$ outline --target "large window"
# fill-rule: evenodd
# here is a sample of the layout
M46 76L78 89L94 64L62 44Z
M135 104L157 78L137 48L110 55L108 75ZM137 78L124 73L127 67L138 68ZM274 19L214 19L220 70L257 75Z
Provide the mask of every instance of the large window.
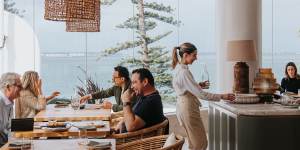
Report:
M138 40L139 34L133 29L121 29L116 27L131 17L135 17L138 12L136 7L131 0L118 0L111 5L101 5L101 32L93 33L71 33L65 31L65 23L61 22L47 21L44 18L44 0L14 0L16 3L15 8L24 9L23 17L33 28L37 35L41 53L41 68L40 72L43 79L43 89L45 94L49 95L52 91L57 90L62 92L61 98L69 98L73 95L77 85L81 85L80 79L84 81L86 77L91 76L99 84L101 88L105 89L111 86L111 76L113 71L113 67L117 65L123 60L127 58L131 58L140 59L139 51L141 47L128 48L113 55L110 55L97 60L103 51L109 48L118 46L117 43L127 42ZM196 63L190 67L197 81L209 78L211 85L208 91L215 91L216 75L215 77L216 67L216 57L214 45L214 1L200 0L190 0L188 3L180 0L146 0L145 3L150 3L154 2L168 6L173 10L170 14L168 13L146 8L145 10L153 12L163 16L172 17L174 20L173 24L155 19L150 20L156 22L157 26L152 30L147 31L147 36L154 37L162 33L171 31L172 33L158 41L149 44L149 47L161 46L163 51L168 51L167 56L171 56L172 48L184 42L192 42L197 46L199 55ZM164 106L174 108L175 98L172 100L166 100ZM208 74L203 75L203 67L206 67ZM130 68L130 71L135 68L127 64L126 66ZM174 22L181 21L179 26ZM173 72L170 68L168 73ZM174 96L174 92L169 94Z
M300 21L299 19L300 15L299 11L300 5L300 1L296 0L262 0L262 44L263 56L262 63L263 67L268 67L272 68L278 83L279 83L284 76L284 69L286 64L291 61L295 62L299 71L300 61Z

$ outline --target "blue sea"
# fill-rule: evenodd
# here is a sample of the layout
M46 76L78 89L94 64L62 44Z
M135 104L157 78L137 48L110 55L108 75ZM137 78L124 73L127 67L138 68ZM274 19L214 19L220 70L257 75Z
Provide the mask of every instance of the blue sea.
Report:
M77 85L82 85L79 79L84 80L86 76L85 70L87 70L87 75L92 77L98 83L100 87L104 89L108 88L112 85L111 78L114 66L118 65L121 59L129 55L121 54L103 58L97 61L97 53L88 53L86 57L84 54L78 53L54 53L56 54L43 53L41 56L41 76L43 80L43 89L45 94L48 95L54 90L58 90L62 93L60 97L63 98L70 98L75 92ZM300 63L300 54L294 53L282 53L278 54L263 54L263 67L271 67L279 83L284 74L284 70L285 64L289 61L294 61L299 69ZM216 66L216 53L204 53L191 68L193 74L196 80L201 80L201 76L202 72L198 69L204 66ZM216 71L216 67L207 67L209 78L211 85L209 91L214 92L216 91L216 75L214 74Z

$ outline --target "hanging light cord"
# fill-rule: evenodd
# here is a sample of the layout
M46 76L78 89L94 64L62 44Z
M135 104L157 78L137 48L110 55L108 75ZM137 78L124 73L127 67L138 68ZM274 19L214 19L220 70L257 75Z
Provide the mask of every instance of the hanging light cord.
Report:
M36 44L35 33L36 35L35 30L35 0L33 0L32 6L33 8L33 22L32 20L33 26L32 24L33 28L33 40L32 38L33 42L33 46L34 58L34 70L36 70Z
M272 61L271 66L273 69L274 61L274 0L272 0L272 10L271 8L272 12L272 18L271 16L272 20L271 31L272 29L271 36L272 36L271 41L272 45L271 46L272 54L271 63Z
M87 58L88 60L87 54L88 56L88 38L87 40L88 36L87 32L85 32L85 72L86 84L85 82L86 86L86 92L87 90L87 84L88 80L87 82L88 78L88 66L87 63L88 65L88 61Z
M179 45L179 40L180 40L179 36L180 38L179 25L180 27L179 20L180 16L178 15L180 14L179 7L180 6L179 2L180 4L179 0L177 0L177 45Z
M133 63L135 63L135 53L134 52L135 48L134 45L132 49ZM134 43L135 34L135 30L133 27L132 34L132 42ZM134 2L133 4L132 2L132 7L133 11L132 9L133 14L132 14L134 18L135 16Z

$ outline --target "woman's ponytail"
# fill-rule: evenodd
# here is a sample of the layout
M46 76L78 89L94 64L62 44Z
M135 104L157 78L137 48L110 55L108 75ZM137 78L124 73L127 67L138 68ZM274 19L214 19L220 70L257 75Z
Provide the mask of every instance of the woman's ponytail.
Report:
M172 57L172 68L174 69L178 63L179 60L178 59L177 50L181 48L179 47L175 47L173 48Z

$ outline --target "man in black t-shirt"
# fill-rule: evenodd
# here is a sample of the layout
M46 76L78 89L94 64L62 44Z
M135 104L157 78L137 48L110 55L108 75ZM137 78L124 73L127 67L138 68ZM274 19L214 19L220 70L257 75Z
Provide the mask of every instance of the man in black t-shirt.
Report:
M142 68L141 69L137 69L132 72L131 83L132 89L128 89L124 94L122 94L121 98L123 102L123 106L124 116L123 121L120 122L117 127L117 130L122 130L122 124L125 124L126 131L135 131L144 128L149 127L162 122L166 119L163 113L163 108L161 98L159 94L154 85L154 79L151 73L148 69ZM132 108L130 107L131 103L130 99L134 95L138 96L136 103Z

